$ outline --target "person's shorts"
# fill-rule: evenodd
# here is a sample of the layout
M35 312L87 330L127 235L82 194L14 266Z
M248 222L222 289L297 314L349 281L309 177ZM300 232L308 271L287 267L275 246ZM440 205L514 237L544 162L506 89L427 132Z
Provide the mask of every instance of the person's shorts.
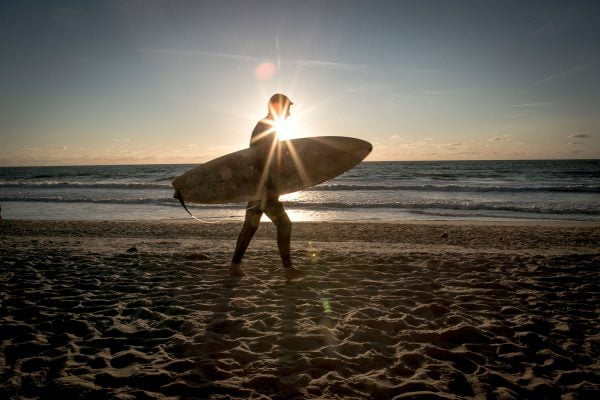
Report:
M247 206L246 211L247 216L254 214L255 215L261 215L264 213L273 221L281 217L286 214L282 204L277 198L271 198L262 200L250 201Z

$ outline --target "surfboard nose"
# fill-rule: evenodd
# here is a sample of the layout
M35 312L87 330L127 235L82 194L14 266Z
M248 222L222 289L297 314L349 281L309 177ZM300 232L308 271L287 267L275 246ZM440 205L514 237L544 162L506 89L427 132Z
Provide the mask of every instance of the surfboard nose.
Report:
M362 151L366 151L367 154L371 153L373 149L373 144L365 140L356 138L349 138L347 139L352 139L356 144Z

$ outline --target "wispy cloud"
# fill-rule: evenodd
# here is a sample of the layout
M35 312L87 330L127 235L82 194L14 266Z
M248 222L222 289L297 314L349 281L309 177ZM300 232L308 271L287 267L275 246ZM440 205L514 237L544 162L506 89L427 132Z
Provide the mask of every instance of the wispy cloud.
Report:
M545 107L548 106L555 104L551 102L531 102L533 103L528 103L514 104L513 107L518 108L526 108L524 109L531 108Z
M580 64L570 68L554 74L548 76L541 80L537 82L539 84L562 79L568 78L570 76L586 70L590 68L590 64Z
M51 18L59 23L63 23L69 25L74 25L78 23L81 19L81 13L79 10L72 8L68 8L56 8L52 10L51 14Z
M400 138L400 136L396 134L397 135L393 135L389 137L389 139L396 140Z
M451 147L462 146L463 144L464 143L456 142L454 143L450 143L440 144L437 146L442 147Z
M291 62L301 67L306 67L321 68L339 70L348 71L352 71L364 69L370 67L365 64L360 64L342 63L329 61L315 60L296 60Z
M235 61L262 62L271 58L269 57L259 57L240 54L212 52L201 50L180 49L160 48L152 48L150 49L142 48L137 51L144 53L172 55L187 56L193 56L231 60ZM295 65L301 67L318 68L347 71L354 71L364 69L370 66L366 64L343 63L326 60L320 60L300 59L287 61L283 60L277 60L278 63Z
M356 86L345 89L345 92L359 94L364 94L377 93L382 91L385 89L385 85L377 83L371 83L373 84L368 84Z
M590 138L591 136L587 134L581 133L574 133L569 135L568 134L567 138Z
M451 92L447 91L442 91L429 90L422 92L427 95L441 95L448 94Z
M501 136L498 136L490 138L489 141L499 141L508 140L510 136L511 135L505 135Z
M208 148L211 150L224 150L236 147L232 145L218 145L216 146L212 146Z
M267 58L261 58L252 56L237 54L223 53L215 52L211 52L200 50L173 49L167 48L159 48L147 49L141 48L143 49L138 49L139 52L146 53L170 55L189 56L194 56L225 59L237 61L250 61L254 62L263 61Z
M444 71L437 69L417 69L413 71L415 74L428 75L435 75L444 74Z

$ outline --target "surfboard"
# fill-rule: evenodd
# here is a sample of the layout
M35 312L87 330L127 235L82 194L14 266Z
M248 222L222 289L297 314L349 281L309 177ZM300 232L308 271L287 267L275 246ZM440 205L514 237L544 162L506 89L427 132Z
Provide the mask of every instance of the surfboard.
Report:
M372 150L372 145L364 140L349 137L331 136L320 136L278 141L271 152L270 162L265 161L268 157L264 148L253 147L228 154L198 166L171 181L175 191L174 197L181 201L204 204L221 204L257 200L265 196L265 184L269 181L269 191L279 194L292 193L324 182L336 177L360 163Z

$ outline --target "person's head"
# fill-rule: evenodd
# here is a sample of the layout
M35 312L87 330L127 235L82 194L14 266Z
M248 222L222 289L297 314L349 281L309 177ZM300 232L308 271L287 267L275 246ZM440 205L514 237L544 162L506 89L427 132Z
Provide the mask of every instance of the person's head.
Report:
M293 104L287 96L283 94L278 93L271 96L268 105L269 115L274 118L280 117L287 118L290 116L290 108Z

